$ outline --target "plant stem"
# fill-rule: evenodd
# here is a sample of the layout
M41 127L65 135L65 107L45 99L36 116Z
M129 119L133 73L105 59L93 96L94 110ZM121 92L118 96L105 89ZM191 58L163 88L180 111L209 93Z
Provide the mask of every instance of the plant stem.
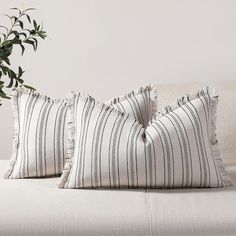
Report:
M12 23L11 27L7 33L5 39L1 42L0 46L1 48L1 46L4 42L5 41L8 39L12 31L18 22L21 17L23 16L24 12L23 10L21 14L19 14L19 15L13 24L12 22L11 25Z

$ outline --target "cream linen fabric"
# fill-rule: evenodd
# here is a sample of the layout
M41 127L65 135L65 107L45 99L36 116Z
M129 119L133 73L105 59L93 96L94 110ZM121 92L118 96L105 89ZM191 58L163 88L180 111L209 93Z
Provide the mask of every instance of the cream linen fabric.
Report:
M151 85L149 85L145 87L141 87L128 93L128 94L120 96L111 100L107 102L104 103L111 107L112 107L121 112L127 113L132 116L137 120L145 127L147 126L152 117L157 111L158 95L158 91Z
M180 97L184 94L191 94L200 88L205 86L210 85L216 89L216 94L219 94L219 99L217 111L217 128L216 130L222 159L226 163L236 163L236 144L235 146L236 135L236 81L207 81L203 83L182 83L162 84L158 84L153 87L158 89L158 107L162 107L173 103Z
M155 116L151 119L145 130L142 125L133 118L124 113L120 113L110 107L98 102L93 98L87 95L82 94L76 95L72 93L70 98L68 98L69 128L69 138L72 144L71 149L71 154L66 161L59 187L68 188L164 188L221 187L226 186L230 184L230 179L224 171L217 147L217 140L215 132L215 117L217 101L217 97L211 94L211 89L205 88L190 96L185 96L178 100L176 105L173 107L168 106L160 111L159 117Z
M67 136L66 123L67 109L66 100L52 99L39 93L38 92L21 87L11 92L14 123L13 152L9 168L3 177L13 179L20 178L54 176L61 173L64 165L64 161L66 157L66 146Z
M55 188L56 182L57 184L60 178L40 179L17 179L13 181L0 178L0 236L79 236L152 236L156 235L161 236L236 236L236 165L226 167L233 180L233 186L217 189L165 190L155 190L151 191L137 190L67 190ZM0 161L0 175L2 175L9 161Z
M20 87L12 92L12 103L14 119L13 153L10 166L5 174L5 178L17 178L40 177L55 176L61 174L64 165L64 161L67 155L67 104L66 100L52 99L37 92ZM140 88L125 95L114 99L108 103L117 110L128 113L141 122L143 126L146 126L151 117L156 111L156 102L157 96L151 85Z

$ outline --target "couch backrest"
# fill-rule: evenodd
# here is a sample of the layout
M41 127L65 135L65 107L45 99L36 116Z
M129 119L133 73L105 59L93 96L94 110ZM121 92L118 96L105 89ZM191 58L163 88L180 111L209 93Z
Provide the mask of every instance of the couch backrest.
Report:
M186 94L193 93L205 86L209 85L215 88L216 92L219 96L219 101L217 113L217 130L216 130L219 143L219 147L221 152L221 156L225 163L236 163L236 81L219 81L221 82L201 83L189 83L167 84L157 84L156 86L158 93L158 109L166 105L171 105L177 101L175 100Z

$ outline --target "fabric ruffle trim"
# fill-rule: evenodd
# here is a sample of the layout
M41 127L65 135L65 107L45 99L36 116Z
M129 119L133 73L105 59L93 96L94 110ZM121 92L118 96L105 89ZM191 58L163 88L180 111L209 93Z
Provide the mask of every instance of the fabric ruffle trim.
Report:
M80 100L85 100L83 101L89 100L91 103L94 102L96 107L100 108L100 109L104 108L104 112L110 112L125 119L131 120L131 121L136 123L141 126L143 126L139 121L129 114L119 111L116 109L110 106L95 100L95 99L86 93L80 93L77 95L74 92L70 92L68 96L67 102L68 110L68 115L67 128L68 132L67 153L67 158L66 158L64 167L60 181L58 185L59 188L64 188L68 179L69 174L71 170L73 154L74 154L75 142L75 131L76 129L74 115L75 117L75 100L76 96L78 96L79 96Z
M215 93L214 89L210 87L205 87L197 92L197 93L189 95L186 95L177 100L177 102L171 106L167 106L163 108L158 112L154 118L156 120L185 104L193 100L202 96L209 96L210 98L210 113L208 130L209 136L209 140L211 147L212 154L216 162L218 169L222 182L222 186L228 186L232 185L232 181L225 169L224 163L223 162L220 156L220 151L218 146L218 142L216 132L216 120L217 116L216 115L217 111L218 97Z
M152 103L153 101L152 110L152 116L156 114L158 105L158 93L156 87L157 86L152 85L148 85L145 87L140 87L135 90L132 91L124 95L117 97L106 102L105 104L110 105L115 105L115 104L123 101L130 97L141 94L145 93L149 91L150 91L151 97Z
M47 99L49 103L50 102L57 103L63 102L66 107L67 103L67 99L52 99L45 95L43 95L36 91L25 88L21 86L13 90L10 94L12 107L13 113L14 126L13 135L13 147L12 156L10 160L9 168L8 169L4 174L3 178L7 179L11 178L11 175L14 169L14 166L16 162L18 153L19 143L19 134L20 130L19 117L19 111L20 113L18 101L20 96L24 94L29 95L35 97L35 99L43 100Z

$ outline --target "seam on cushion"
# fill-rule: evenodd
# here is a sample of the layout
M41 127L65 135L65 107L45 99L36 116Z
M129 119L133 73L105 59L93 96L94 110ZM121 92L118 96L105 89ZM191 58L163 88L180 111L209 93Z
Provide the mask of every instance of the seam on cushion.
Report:
M149 228L149 235L151 236L155 235L153 233L153 228L152 217L150 204L149 193L149 192L146 188L145 192L145 196L147 209L148 218Z

